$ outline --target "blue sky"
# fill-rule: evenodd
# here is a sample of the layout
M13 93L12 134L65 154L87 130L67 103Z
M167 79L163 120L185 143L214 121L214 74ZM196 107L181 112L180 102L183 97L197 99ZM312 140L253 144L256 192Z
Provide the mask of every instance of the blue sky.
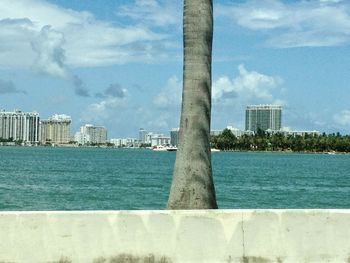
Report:
M157 0L0 0L0 108L8 110L38 111L44 120L54 114L66 114L72 117L72 132L77 131L80 126L86 123L107 126L110 137L137 136L138 129L142 127L150 131L167 133L170 129L178 126L181 100L182 77L182 1ZM349 93L350 73L350 1L333 0L287 1L270 0L242 1L214 0L213 90L212 129L221 129L229 125L244 129L245 105L252 104L276 103L284 106L282 124L286 129L349 133L350 127L350 97Z

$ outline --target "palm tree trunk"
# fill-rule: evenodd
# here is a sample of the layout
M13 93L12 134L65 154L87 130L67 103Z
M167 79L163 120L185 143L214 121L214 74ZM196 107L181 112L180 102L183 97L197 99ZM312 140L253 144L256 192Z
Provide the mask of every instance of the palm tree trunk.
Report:
M210 209L217 208L214 185L212 175L210 144L211 89L211 60L213 32L213 7L212 0L184 0L183 35L184 33L184 57L183 80L182 110L181 115L179 135L179 144L175 164L172 184L168 202L168 209Z

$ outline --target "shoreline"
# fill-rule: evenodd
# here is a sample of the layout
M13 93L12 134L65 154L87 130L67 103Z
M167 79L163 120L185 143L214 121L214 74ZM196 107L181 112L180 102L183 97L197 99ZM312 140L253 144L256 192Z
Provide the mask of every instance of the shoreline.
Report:
M77 145L69 144L46 145L6 145L0 144L0 148L5 147L22 147L26 148L29 147L50 148L92 148L113 149L127 149L138 150L136 149L145 150L149 150L148 148L142 147L119 147L102 145L98 146ZM263 153L284 153L305 154L315 154L336 155L345 155L350 154L350 152L328 151L321 152L317 151L303 151L281 150L221 150L218 152L236 152Z

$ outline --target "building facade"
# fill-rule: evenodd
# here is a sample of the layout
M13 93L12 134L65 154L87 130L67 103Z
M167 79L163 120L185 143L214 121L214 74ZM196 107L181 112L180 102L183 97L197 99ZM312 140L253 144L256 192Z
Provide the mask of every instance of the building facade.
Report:
M320 132L315 130L311 131L296 131L290 130L272 131L268 130L267 133L272 134L281 134L285 136L292 136L294 137L299 136L303 136L301 137L308 135L315 136L319 136L321 134Z
M170 143L172 146L176 146L177 148L178 144L179 130L179 128L175 128L171 130L170 133Z
M19 141L26 143L33 144L37 144L40 139L40 120L39 113L35 112L23 112L19 110L16 110L12 112L0 111L0 138L8 140Z
M162 134L157 134L150 132L151 133L147 133L146 136L145 143L150 144L151 144L152 148L154 146L160 145L164 146L166 145L170 145L170 142L171 138Z
M269 130L276 131L281 130L282 112L282 106L278 105L249 105L246 109L246 115L245 130L248 131L258 132L258 130L265 131Z
M232 126L227 126L226 129L230 130L235 137L240 137L244 135L252 135L255 133L252 131L248 130L244 131L239 129Z
M151 144L152 148L154 146L166 146L170 145L170 137L165 136L162 134L155 134L157 135L153 135L151 139Z
M59 144L64 144L69 143L70 139L70 129L71 119L69 116L65 115L58 115L56 114L51 117L47 120L45 120L41 121L41 143L44 144L48 143Z
M80 132L76 133L75 138L75 139L78 143L83 145L86 144L102 144L107 143L107 130L105 127L101 126L95 126L90 124L86 124L80 128Z
M146 143L147 135L148 132L142 128L140 128L139 131L139 142L143 144L144 143Z
M90 141L90 136L86 134L82 134L79 130L79 132L76 132L74 136L74 141L80 145L85 145L89 143Z
M110 143L114 144L115 147L137 147L139 144L139 140L138 140L135 138L114 138L110 140Z

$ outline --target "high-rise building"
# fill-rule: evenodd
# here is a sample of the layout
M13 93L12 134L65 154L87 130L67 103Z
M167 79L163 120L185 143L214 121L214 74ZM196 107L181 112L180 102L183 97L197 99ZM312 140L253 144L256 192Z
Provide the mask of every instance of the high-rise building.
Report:
M11 138L15 141L22 141L25 143L35 144L39 142L40 134L40 118L38 112L23 112L19 110L16 110L12 112L0 111L0 138L7 139L11 139Z
M106 143L107 141L107 130L105 127L101 126L96 126L89 124L80 127L80 132L76 133L75 138L75 139L78 143L82 144L95 143L93 144Z
M170 133L170 143L172 146L176 146L177 148L178 144L179 130L179 128L175 128L171 130Z
M146 143L146 139L147 131L142 128L140 128L139 131L139 142L142 143Z
M63 115L58 115L56 114L51 117L47 120L45 120L41 121L41 143L45 144L45 143L64 144L69 142L70 140L70 129L71 119L69 116L62 114Z
M281 129L282 106L278 105L249 105L246 109L246 114L245 131L251 131L256 132L259 130L265 131L269 130L276 131Z

